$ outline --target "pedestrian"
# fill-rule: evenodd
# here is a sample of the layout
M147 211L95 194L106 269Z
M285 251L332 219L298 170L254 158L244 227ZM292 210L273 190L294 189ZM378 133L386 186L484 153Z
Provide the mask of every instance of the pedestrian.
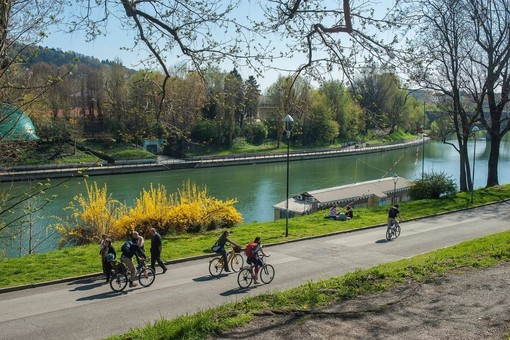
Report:
M107 246L106 239L107 241L107 236L106 234L102 234L101 236L101 240L99 246L99 254L101 259L102 265L102 269L105 276L105 277L109 278L108 277L106 270L106 266L105 259L107 254Z
M132 241L136 240L137 245L140 247L143 252L145 252L144 243L144 239L137 231L133 231L132 234Z
M158 265L163 269L162 274L166 274L167 268L164 263L161 259L162 246L162 242L161 235L157 232L155 228L151 228L150 232L151 236L151 245L150 249L151 259L151 267L155 272L155 264L157 261Z
M106 237L105 243L106 245L103 252L102 257L103 270L105 274L106 278L106 282L107 284L110 280L111 270L113 269L111 259L110 261L109 259L109 255L112 254L114 259L116 258L116 252L113 246L111 239L107 238ZM110 260L112 257L110 255Z

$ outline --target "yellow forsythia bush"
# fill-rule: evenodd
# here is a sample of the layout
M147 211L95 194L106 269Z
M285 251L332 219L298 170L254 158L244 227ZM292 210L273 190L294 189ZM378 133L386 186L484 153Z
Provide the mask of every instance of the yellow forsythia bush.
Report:
M95 181L90 187L85 180L86 192L86 197L82 194L76 195L65 210L71 210L73 214L63 223L55 225L61 236L58 246L62 246L68 243L79 245L94 242L100 239L101 234L109 234L112 223L118 218L121 206L120 202L113 200L109 194L108 196L106 184L100 189Z
M237 200L229 200L224 202L208 196L206 187L200 188L188 180L177 193L168 195L165 186L159 185L155 188L151 185L150 189L144 190L131 208L124 205L113 199L108 195L106 185L99 189L96 183L89 186L86 182L87 196L77 195L67 209L71 209L73 213L66 222L57 226L61 234L60 246L68 243L75 244L83 244L97 241L103 233L108 235L113 239L123 239L129 236L133 230L137 230L141 235L149 235L149 230L154 227L162 234L172 233L199 232L225 227L231 227L242 222L242 217L234 206Z
M152 185L148 191L144 189L132 208L124 208L120 217L113 223L112 230L112 237L117 238L123 238L129 235L133 230L137 230L141 235L149 235L149 230L154 227L161 233L165 233L169 220L169 215L174 206L174 202L173 195L167 196L166 187L159 185L155 189Z

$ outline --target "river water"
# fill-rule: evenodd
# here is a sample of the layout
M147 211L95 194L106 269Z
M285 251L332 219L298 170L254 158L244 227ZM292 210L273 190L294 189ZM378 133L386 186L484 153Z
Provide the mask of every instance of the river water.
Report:
M176 192L188 179L200 186L206 186L210 195L222 200L235 198L239 201L235 206L242 215L245 223L256 221L272 221L274 214L272 205L285 200L286 188L286 162L267 164L260 164L214 168L175 170L145 173L102 176L92 176L87 179L89 184L95 181L101 188L105 183L112 198L130 205L138 198L142 190L160 184L165 186L168 193ZM459 156L451 145L435 142L425 144L425 155L422 154L422 146L407 149L363 155L299 161L291 161L289 165L289 192L291 196L307 191L376 179L396 175L409 179L421 179L422 169L426 173L443 171L458 182L459 170ZM62 186L49 191L47 195L57 195L56 199L43 212L45 219L35 221L43 228L49 223L55 223L47 216L65 216L64 209L77 193L86 193L83 179L74 179ZM487 162L490 146L482 138L476 141L475 187L485 187L487 175ZM503 143L501 149L499 179L500 184L510 183L510 171L506 171L510 166L510 143ZM43 251L54 248L59 236L55 235L44 242L38 251ZM6 251L9 256L15 256L20 251L7 247ZM9 190L9 184L0 183L0 190ZM473 154L474 146L473 142L470 146L470 158Z

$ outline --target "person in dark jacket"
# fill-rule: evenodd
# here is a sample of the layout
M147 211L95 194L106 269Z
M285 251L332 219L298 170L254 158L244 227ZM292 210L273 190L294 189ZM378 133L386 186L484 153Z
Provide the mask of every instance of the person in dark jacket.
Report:
M146 258L145 254L138 245L136 241L127 241L128 246L126 250L124 246L121 249L122 253L121 257L121 261L125 264L128 269L130 273L130 287L134 287L138 285L133 281L135 280L136 270L132 259L135 255L137 259L141 258L144 259Z
M221 255L223 260L225 272L230 272L230 271L227 258L227 251L224 246L228 243L234 247L239 247L239 245L232 241L228 238L229 234L229 232L228 231L224 231L217 241L213 247L216 249L215 252Z
M394 225L398 225L399 223L397 219L397 217L400 217L399 204L393 204L395 205L391 207L388 212L388 219L387 228L389 229Z
M101 251L103 270L106 277L106 282L107 284L110 280L110 276L112 268L113 270L111 262L107 260L107 255L109 254L113 254L114 258L116 257L116 252L112 244L112 243L111 239L107 238L106 238L104 242L104 246L101 250Z
M349 205L346 206L346 210L345 214L348 220L352 219L353 217L353 210L351 206Z
M162 242L161 235L157 232L155 228L151 228L150 232L151 236L151 245L150 249L151 259L151 267L155 272L155 264L157 261L158 265L163 269L162 274L166 273L167 269L167 268L164 263L161 259L162 246Z

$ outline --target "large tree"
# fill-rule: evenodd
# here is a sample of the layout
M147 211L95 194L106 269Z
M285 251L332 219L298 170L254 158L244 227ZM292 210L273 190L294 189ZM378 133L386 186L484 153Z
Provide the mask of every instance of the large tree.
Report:
M488 163L487 187L498 185L498 167L501 141L504 135L510 131L509 103L510 83L510 2L506 0L483 1L479 0L468 0L466 6L469 16L471 40L474 44L468 51L468 61L465 67L469 82L466 89L475 105L481 121L489 136L491 145ZM485 113L488 107L488 114Z
M460 154L460 191L473 190L471 178L467 144L475 124L481 122L486 128L491 140L491 148L488 166L487 186L498 185L498 163L501 139L510 129L508 119L503 113L508 102L510 81L508 73L510 54L510 6L507 0L493 0L489 1L475 0L410 0L405 2L415 5L411 20L416 26L414 45L415 50L413 79L425 88L430 89L440 95L444 110L451 115L456 143L451 143ZM488 103L488 115L483 111Z
M415 49L415 55L412 59L412 79L425 88L434 91L440 98L439 103L441 108L450 115L454 131L449 131L442 137L446 143L449 136L453 134L457 143L450 143L458 152L460 156L460 191L467 191L472 188L467 143L471 134L471 128L476 121L477 117L475 112L469 110L463 97L463 88L467 82L463 67L467 57L467 48L469 41L468 35L469 29L468 13L462 1L438 0L420 0L411 20L417 24L419 34L412 43Z

